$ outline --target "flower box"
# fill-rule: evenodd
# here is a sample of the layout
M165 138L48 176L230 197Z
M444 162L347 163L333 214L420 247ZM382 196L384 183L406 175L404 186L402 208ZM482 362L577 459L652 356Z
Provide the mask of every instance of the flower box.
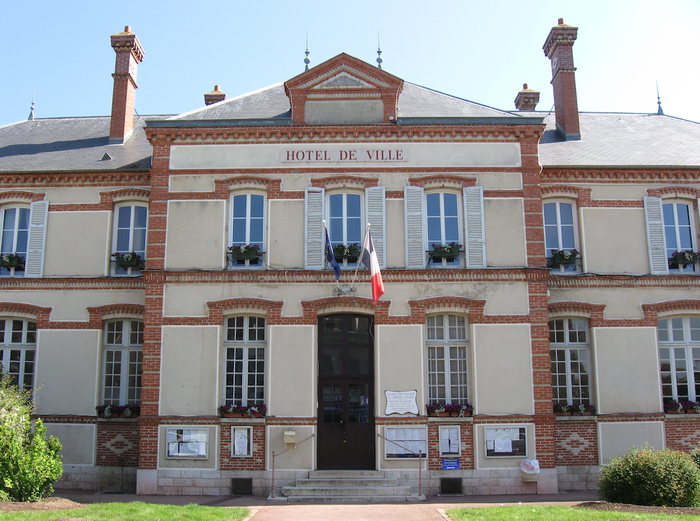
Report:
M220 406L218 410L220 417L235 418L260 418L266 416L266 405L261 405L242 406L230 405L226 405Z
M663 407L666 414L679 414L683 412L683 406L675 400L664 401Z
M347 259L349 263L357 262L360 252L360 245L355 243L355 244L344 245L340 244L333 247L333 251L335 259Z
M683 410L687 414L700 414L700 403L695 401L682 401L680 404Z
M24 266L24 257L11 253L7 254L8 253L0 255L0 267L9 268L18 268Z
M426 409L428 416L440 416L445 417L449 416L460 417L465 417L472 416L473 408L470 404L439 404L427 404Z
M102 405L96 407L97 416L104 418L134 418L140 416L140 406L136 405L115 406L113 405Z
M568 412L575 416L577 415L584 416L588 416L592 415L595 411L594 407L589 404L581 404L577 405L571 405L567 407Z
M141 259L140 255L134 252L121 253L117 252L112 254L112 257L114 257L115 263L117 266L125 268L135 267L139 267L141 263Z
M577 256L580 253L574 249L570 251L568 250L552 250L553 258L553 262L554 266L567 265L575 264Z
M448 261L452 261L459 256L460 250L461 252L462 245L453 242L447 245L432 244L432 251L428 252L433 259L445 259Z
M245 261L250 261L254 260L257 261L257 259L261 254L259 245L245 245L243 246L231 246L228 250L233 260L241 264L245 264Z
M672 254L672 261L678 265L691 265L696 263L698 259L698 253L694 252L691 250L687 250L685 251L677 251Z

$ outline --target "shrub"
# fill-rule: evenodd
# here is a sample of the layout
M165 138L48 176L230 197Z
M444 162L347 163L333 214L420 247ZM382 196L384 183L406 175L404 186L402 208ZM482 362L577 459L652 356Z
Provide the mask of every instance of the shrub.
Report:
M38 501L53 491L52 485L62 474L62 466L60 452L61 446L57 438L46 438L46 429L40 419L32 424L31 417L33 403L29 392L19 388L12 377L0 371L0 498L4 497L14 501Z
M656 451L646 445L640 450L635 447L630 448L624 456L615 458L602 468L599 484L599 492L602 499L611 502L651 506L684 507L697 505L700 499L700 471L689 454L668 449Z

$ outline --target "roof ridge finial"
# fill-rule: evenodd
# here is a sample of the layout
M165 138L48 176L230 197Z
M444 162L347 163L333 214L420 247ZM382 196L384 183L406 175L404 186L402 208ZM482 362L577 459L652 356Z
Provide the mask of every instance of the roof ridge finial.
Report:
M656 81L657 93L657 102L658 106L657 115L664 115L663 108L662 110L661 104L659 91L658 80Z
M305 71L309 71L309 65L310 61L309 57L308 57L310 53L309 50L309 43L308 32L307 30L306 39L306 46L304 64L305 62Z
M28 121L33 121L35 118L34 114L35 106L35 90L37 89L34 89L31 106L30 113L28 119Z
M378 65L377 65L379 69L382 69L382 64L383 60L381 57L382 52L381 50L380 39L379 30L378 32L378 44L377 55L378 55L376 59Z

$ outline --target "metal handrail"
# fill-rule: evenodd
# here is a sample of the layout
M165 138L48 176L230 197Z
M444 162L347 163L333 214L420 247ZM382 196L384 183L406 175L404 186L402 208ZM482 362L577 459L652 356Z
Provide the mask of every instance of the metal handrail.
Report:
M410 453L414 454L418 456L419 483L418 484L418 495L422 497L422 452L420 449L417 453L399 444L392 440L390 440L381 434L377 433L378 436L386 441L394 444Z
M300 442L286 449L278 454L277 455L273 449L272 454L272 488L270 498L275 499L275 457L283 454L290 450L295 449L300 445L315 436L315 433L312 434Z

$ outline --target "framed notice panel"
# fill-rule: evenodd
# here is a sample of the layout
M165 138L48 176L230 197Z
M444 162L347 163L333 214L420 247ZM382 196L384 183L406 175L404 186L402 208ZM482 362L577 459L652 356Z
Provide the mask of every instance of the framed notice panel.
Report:
M167 450L166 457L170 459L207 459L208 440L209 430L205 428L204 429L176 428L168 428L166 440L167 444Z
M525 457L527 452L527 444L526 427L522 426L502 426L498 427L484 427L484 436L486 452L486 457Z

